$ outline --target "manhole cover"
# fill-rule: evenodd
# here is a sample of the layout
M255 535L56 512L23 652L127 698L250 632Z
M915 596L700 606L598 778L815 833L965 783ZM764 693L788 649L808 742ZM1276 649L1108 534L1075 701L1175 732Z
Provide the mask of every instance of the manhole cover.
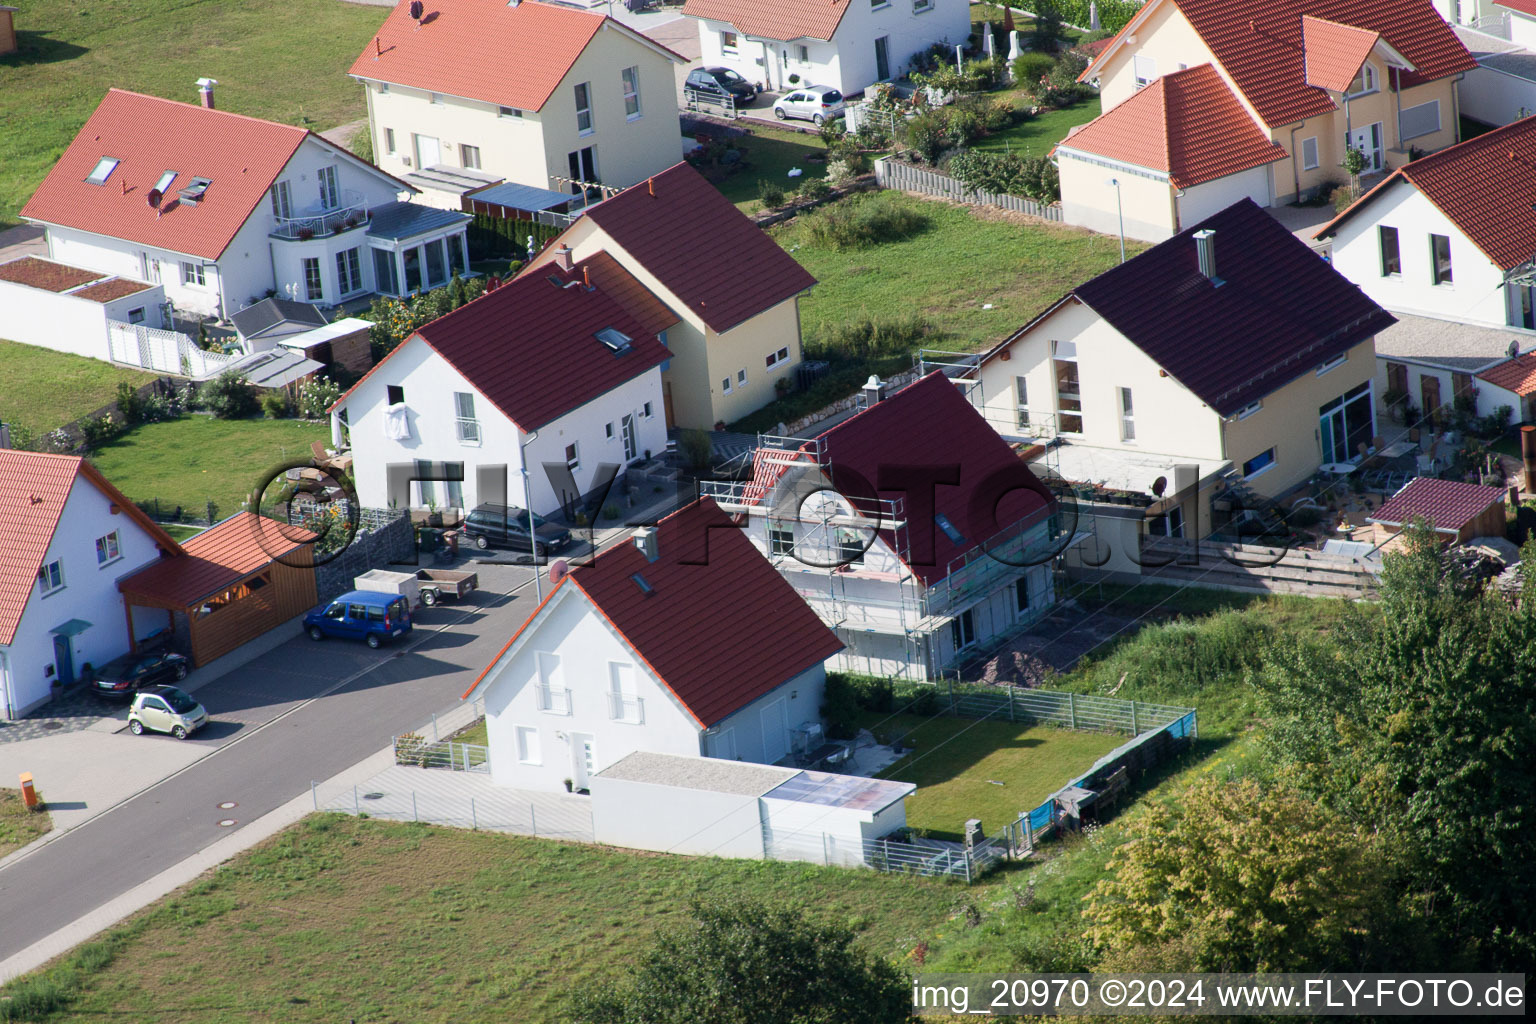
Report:
M231 827L237 824L236 819L225 818L218 822L219 827Z
M378 800L383 798L385 794L381 792L373 792L369 793L363 794L363 799L374 800Z
M231 801L225 801L218 804L218 809L231 809L238 806L237 802Z
M42 724L42 728L49 731L56 730L63 728L63 723L56 721L47 721Z

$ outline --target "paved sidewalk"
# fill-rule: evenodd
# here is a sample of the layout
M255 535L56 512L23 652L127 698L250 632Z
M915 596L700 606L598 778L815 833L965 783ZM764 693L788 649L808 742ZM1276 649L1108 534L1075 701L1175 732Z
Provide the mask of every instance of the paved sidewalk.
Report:
M0 264L27 255L46 256L48 251L43 227L33 225L20 225L0 232Z
M573 794L513 789L495 784L487 772L411 767L392 764L383 771L350 787L322 787L317 798L321 809L401 821L419 821L458 827L587 842L594 842L590 797Z

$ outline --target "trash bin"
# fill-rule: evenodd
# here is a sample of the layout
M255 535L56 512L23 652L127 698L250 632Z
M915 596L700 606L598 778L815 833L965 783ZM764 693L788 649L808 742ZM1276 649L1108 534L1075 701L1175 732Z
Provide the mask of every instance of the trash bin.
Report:
M35 788L33 777L30 772L22 772L19 777L22 794L25 806L30 809L35 809L39 803Z
M445 532L444 537L449 553L454 557L457 557L459 550L459 530L450 530Z
M435 528L425 527L420 530L419 537L419 546L421 551L429 553L436 551L441 543L443 531Z

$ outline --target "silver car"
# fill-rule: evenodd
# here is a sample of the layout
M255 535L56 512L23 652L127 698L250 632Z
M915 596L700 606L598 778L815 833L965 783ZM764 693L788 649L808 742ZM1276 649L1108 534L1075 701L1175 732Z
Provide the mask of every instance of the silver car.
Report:
M156 686L138 692L134 697L128 717L129 728L134 735L142 735L146 730L170 734L179 739L185 739L191 733L208 723L208 715L202 705L178 688L170 686Z
M810 120L819 126L825 121L843 116L845 107L843 95L835 88L824 86L810 86L790 92L776 101L773 110L779 120L792 119Z

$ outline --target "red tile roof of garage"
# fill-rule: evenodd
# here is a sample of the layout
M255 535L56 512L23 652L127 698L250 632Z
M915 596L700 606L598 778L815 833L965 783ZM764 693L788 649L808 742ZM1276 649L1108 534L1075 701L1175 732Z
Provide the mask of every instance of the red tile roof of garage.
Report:
M572 569L545 601L567 585L581 591L701 725L711 726L840 651L844 645L711 497L706 496L657 523L658 560L651 563L633 543L623 542L600 552L590 564ZM535 611L463 696L468 697L540 612ZM635 580L636 573L646 581L648 593Z
M247 511L238 513L183 542L179 556L162 560L118 582L121 593L153 599L158 606L169 605L187 607L234 584L315 540L317 535L300 527L285 525Z
M1536 18L1536 0L1494 0L1495 5L1509 9Z
M1250 199L1245 199L1074 289L1067 297L1087 304L1170 375L1223 417L1233 414L1395 323L1395 319ZM1194 232L1213 229L1218 288L1200 272ZM988 360L1007 348L1058 306L1059 301L986 355Z
M1536 391L1536 352L1529 352L1475 374L1479 378L1522 397Z
M0 449L0 522L6 527L0 534L0 646L11 644L37 582L38 576L76 477L85 477L168 552L180 552L177 543L100 474L92 465L79 457Z
M1287 152L1264 134L1212 65L1205 64L1165 75L1072 134L1060 146L1068 150L1078 150L1168 173L1173 184L1182 189L1287 158Z
M1303 15L1376 33L1416 69L1400 75L1404 89L1474 69L1476 62L1429 0L1164 0L1175 5L1209 47L1217 63L1268 127L1278 127L1331 111L1338 106L1327 90L1308 83ZM1128 24L1081 79L1085 81L1099 75L1098 61L1112 59L1134 23ZM1324 36L1324 52L1336 52L1335 37ZM1385 87L1396 85L1399 72L1393 71Z
M435 350L481 394L523 431L531 431L649 371L672 356L650 327L678 322L645 288L606 254L596 254L564 273L553 264L542 265L421 328L412 336ZM598 339L595 332L611 326L632 339L630 350L619 356ZM362 384L406 347L403 343L381 360L331 406L339 409Z
M1054 505L1051 494L944 373L935 371L817 437L822 461L835 488L853 498L903 498L906 555L903 562L927 585L946 579L958 557L1020 524L1043 518ZM930 473L943 466L951 482L926 489L910 467L922 467L917 473ZM942 514L964 539L959 544L938 524ZM880 535L898 554L902 547L890 529Z
M1536 117L1527 117L1419 159L1392 172L1373 189L1316 233L1317 239L1333 235L1342 224L1364 210L1399 180L1412 184L1502 270L1511 270L1531 260L1536 244Z
M1303 14L1302 22L1305 80L1308 85L1338 92L1344 92L1351 84L1380 38L1380 33Z
M1404 526L1419 518L1429 519L1437 532L1458 533L1489 508L1503 502L1507 496L1506 490L1457 481L1416 476L1385 502L1369 521L1392 526Z
M306 129L111 88L21 211L23 217L209 260L218 260L310 132ZM178 171L157 214L145 198L168 168ZM180 202L175 192L189 185L194 176L212 180L203 198L194 205ZM89 184L86 179L103 156L121 161L102 185Z
M729 23L745 35L783 41L791 41L803 38L830 40L852 0L722 0L686 0L682 11L684 15Z
M348 71L352 76L526 110L541 110L595 35L606 28L624 33L682 62L674 52L603 14L544 2L509 3L505 0L431 0L420 23L410 17L410 0L400 0Z
M585 217L593 222L712 330L720 334L815 285L815 278L691 166L682 162L592 207Z

